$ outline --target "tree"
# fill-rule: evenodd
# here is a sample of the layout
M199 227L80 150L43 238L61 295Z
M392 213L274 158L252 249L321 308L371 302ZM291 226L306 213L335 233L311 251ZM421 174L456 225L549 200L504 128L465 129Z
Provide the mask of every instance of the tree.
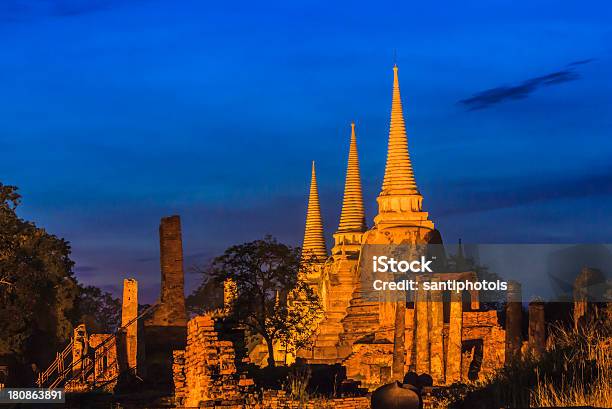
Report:
M121 301L110 293L106 292L95 286L88 286L78 285L78 296L75 303L73 324L85 323L89 333L114 333L120 325L121 321Z
M212 278L206 275L205 275L202 282L199 287L192 292L186 299L186 306L187 310L190 315L201 315L209 312L220 311L223 307L224 301L223 284Z
M227 249L224 254L214 259L206 274L221 283L228 279L234 280L237 289L233 308L229 309L229 319L246 328L252 333L261 335L268 347L268 366L275 367L274 346L277 342L294 349L303 346L317 320L321 307L318 298L310 286L299 278L300 266L300 250L283 244L268 236L263 239L233 246Z
M10 357L22 363L45 364L55 351L69 339L72 327L69 317L78 293L77 284L72 271L73 263L70 258L70 246L66 241L48 233L34 224L18 217L16 211L21 199L16 187L0 184L0 356Z

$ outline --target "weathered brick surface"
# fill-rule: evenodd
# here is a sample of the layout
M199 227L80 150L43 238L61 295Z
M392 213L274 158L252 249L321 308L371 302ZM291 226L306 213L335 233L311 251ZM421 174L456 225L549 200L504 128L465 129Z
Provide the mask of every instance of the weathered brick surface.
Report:
M546 342L545 327L545 318L544 303L542 302L534 301L529 303L529 315L528 338L529 353L534 357L539 358L544 351Z
M359 397L328 399L316 399L306 402L301 402L290 397L283 391L264 391L262 397L255 393L253 380L238 372L235 366L235 354L233 344L229 341L221 340L216 332L214 319L207 314L190 320L187 327L188 332L186 349L173 351L173 376L175 401L178 407L193 408L200 407L222 409L337 409L370 409L370 402L368 397Z
M370 397L353 397L326 399L328 398L313 399L305 401L294 400L283 391L265 391L261 402L257 404L254 408L259 409L343 409L370 409Z
M162 218L159 229L160 249L161 279L161 285L160 304L146 324L148 325L155 326L182 326L186 325L187 316L186 314L184 294L184 280L183 259L182 238L180 217L176 215Z
M185 351L173 351L173 377L177 402L188 407L196 407L200 405L205 405L232 408L240 408L255 396L252 392L253 381L244 375L237 372L235 365L235 354L232 342L220 340L214 326L214 319L208 315L196 317L189 321L187 329L187 345Z
M119 370L117 360L117 348L116 339L110 334L91 334L82 340L88 344L77 347L75 343L75 348L84 353L85 348L89 352L85 355L77 354L73 356L73 360L72 374L76 378L68 382L65 386L66 391L73 392L82 392L90 390L91 385L95 384L106 383L105 389L110 390L114 387L114 380L118 376ZM88 376L84 379L81 375L83 371L87 372ZM91 365L93 365L93 370L90 371Z
M520 353L522 342L521 328L522 324L521 287L519 283L512 281L508 283L508 300L506 308L506 331L505 354L505 361L508 362L520 358Z
M123 284L122 312L121 321L121 326L125 327L126 333L127 364L129 368L134 368L137 366L138 324L135 319L138 317L138 282L134 279L124 279Z

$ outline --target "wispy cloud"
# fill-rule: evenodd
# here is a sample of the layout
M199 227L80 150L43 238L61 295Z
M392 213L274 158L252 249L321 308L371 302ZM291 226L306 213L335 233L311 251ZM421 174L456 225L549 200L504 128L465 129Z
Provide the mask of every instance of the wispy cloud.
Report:
M543 87L547 87L577 80L581 78L579 73L575 71L575 67L589 63L595 59L591 58L577 61L567 64L565 69L540 76L528 79L516 85L495 87L475 94L469 98L460 100L458 104L463 105L468 111L481 110L506 101L524 99L537 90Z
M566 67L573 67L590 63L591 62L597 60L594 58L588 58L590 59L585 59L572 62L566 65Z

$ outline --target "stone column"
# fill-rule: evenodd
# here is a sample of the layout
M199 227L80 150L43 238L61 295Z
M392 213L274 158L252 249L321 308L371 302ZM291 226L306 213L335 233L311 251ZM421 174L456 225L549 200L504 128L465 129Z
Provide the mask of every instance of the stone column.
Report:
M85 366L84 360L86 359L88 351L88 337L86 329L85 324L80 324L74 329L73 334L72 362L72 371L73 375L78 374Z
M448 344L446 358L446 383L449 384L456 383L461 381L462 338L463 310L462 295L463 294L452 291L451 296Z
M605 283L605 277L600 270L594 268L584 267L575 279L573 287L574 308L573 309L574 324L576 328L579 326L581 321L588 320L588 316L595 308L594 300L596 301L603 298L602 294L598 294L597 288L601 286L601 284Z
M479 292L474 290L475 291L470 291L470 297L471 301L470 306L471 311L477 311L480 309Z
M529 303L529 333L528 331L529 338L528 343L530 352L534 358L539 358L545 350L545 318L544 303L539 301L534 301Z
M508 283L506 313L506 325L505 360L506 364L520 358L520 354L522 341L522 306L521 285L515 281L509 281Z
M152 389L156 389L159 393L171 393L174 388L172 374L173 351L185 348L187 332L187 317L185 305L184 285L183 255L180 216L171 216L162 218L159 229L161 276L161 285L160 298L149 318L145 318L143 330L145 344L146 354L146 359L141 366L146 370L146 376L145 381Z
M431 375L435 384L441 385L445 383L444 364L444 356L443 333L444 319L443 315L442 292L437 290L433 291L430 291L430 319L429 323L430 331L430 363ZM431 282L439 282L439 277L432 277Z
M120 377L123 373L125 375L130 368L128 362L127 336L127 331L124 329L120 329L116 335L116 345L115 343L117 364Z
M418 374L430 373L430 355L428 313L428 292L422 289L423 280L419 280L419 289L417 289L415 306L416 310L416 370Z
M406 360L405 341L406 317L406 302L402 294L399 301L396 302L395 322L394 329L394 345L392 367L392 376L394 380L402 381L404 376L404 368Z
M176 215L162 218L159 229L160 247L161 281L161 288L160 305L155 311L151 320L150 325L161 326L186 326L186 313L184 291L184 280L183 259L182 238L180 217Z
M138 323L136 319L138 315L138 282L134 279L124 279L123 286L122 315L121 325L126 332L127 363L130 369L135 370L137 367L138 341Z

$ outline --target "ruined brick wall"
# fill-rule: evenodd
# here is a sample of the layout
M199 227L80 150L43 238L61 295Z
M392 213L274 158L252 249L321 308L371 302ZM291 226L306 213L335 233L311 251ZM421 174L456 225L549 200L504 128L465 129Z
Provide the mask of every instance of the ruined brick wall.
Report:
M469 341L481 341L482 351L470 351L464 349L462 359L463 374L462 375L462 381L468 381L467 372L474 356L470 354L481 353L482 360L478 375L478 379L482 379L488 375L492 374L504 365L506 348L506 332L498 323L496 310L491 311L483 311L463 312L463 324L462 339L463 343L469 345Z
M177 402L187 407L197 407L201 402L213 407L230 407L241 408L250 399L254 399L256 395L252 392L253 382L244 375L237 372L235 365L235 352L232 343L228 341L220 340L214 326L214 319L209 315L195 317L189 321L187 329L187 345L184 351L174 351L173 377Z
M95 381L99 382L116 378L118 374L116 347L115 338L108 340L113 334L92 334L89 338L89 347L95 350L95 367L94 371Z
M328 398L313 399L306 402L302 402L293 399L283 391L265 391L262 400L255 408L260 409L370 409L371 406L369 397L351 397L326 399Z
M421 314L426 323L420 326L423 334L419 334L418 315L414 309L406 309L406 326L405 343L406 359L405 372L429 373L434 379L434 385L446 385L457 382L481 379L492 374L504 365L505 344L505 330L498 324L497 311L461 311L461 301L456 300L450 304L450 323L443 323L438 318L440 340L437 353L439 361L437 373L431 366L423 367L423 362L428 362L423 355L434 356L434 346L429 337L432 328L427 315ZM346 367L348 379L360 381L362 386L371 390L390 381L393 349L390 334L384 337L382 331L379 338L372 337L353 344L351 353L341 364ZM428 343L419 351L419 338L423 338ZM423 307L422 311L430 312ZM417 365L420 361L422 366Z
M186 384L185 365L185 350L177 350L173 352L173 371L174 393L175 398L176 402L184 403L185 398L187 394Z
M391 372L393 357L393 344L389 341L381 341L381 343L357 343L353 345L353 352L343 361L342 365L346 367L348 379L360 381L362 387L372 390L379 386L391 381Z

